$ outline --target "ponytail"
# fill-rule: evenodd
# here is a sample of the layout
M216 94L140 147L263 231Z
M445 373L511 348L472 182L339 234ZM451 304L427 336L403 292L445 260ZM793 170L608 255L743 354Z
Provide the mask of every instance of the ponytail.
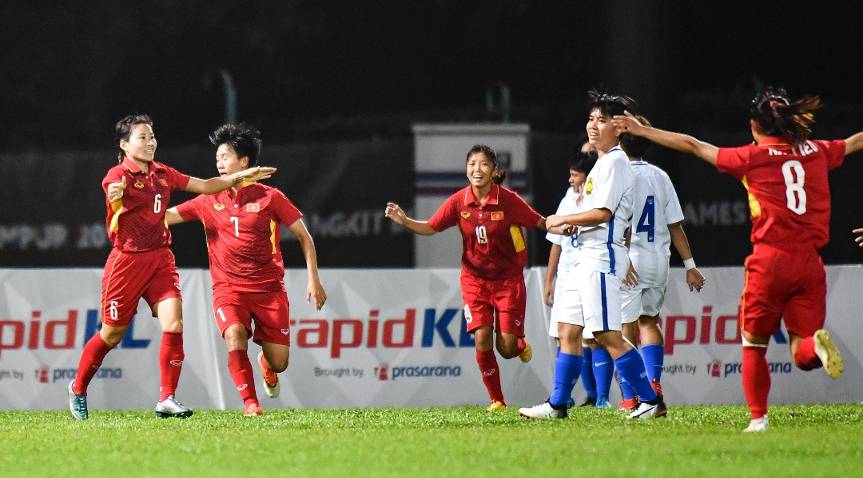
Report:
M790 102L784 89L768 88L753 100L750 110L750 116L757 124L762 134L768 135L781 136L787 139L792 146L797 146L805 142L811 133L811 125L816 121L814 112L822 106L822 102L819 96L805 96L793 102Z

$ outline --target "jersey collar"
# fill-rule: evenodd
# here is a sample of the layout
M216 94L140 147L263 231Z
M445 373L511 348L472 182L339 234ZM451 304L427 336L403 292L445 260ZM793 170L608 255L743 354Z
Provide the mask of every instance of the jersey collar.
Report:
M464 205L475 204L481 207L490 204L496 205L499 203L500 187L497 183L493 183L491 188L483 203L476 199L471 186L467 186L464 198Z
M134 174L146 174L134 161L129 158L124 156L124 158L121 164L129 171ZM162 169L162 165L155 161L150 162L150 171L153 171L155 169Z
M757 143L758 147L780 146L791 146L786 139L782 137L770 136L764 136Z

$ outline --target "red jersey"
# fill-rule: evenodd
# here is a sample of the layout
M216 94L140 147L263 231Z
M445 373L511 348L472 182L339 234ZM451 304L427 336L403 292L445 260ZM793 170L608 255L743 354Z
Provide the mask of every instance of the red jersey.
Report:
M115 248L124 252L141 252L169 246L171 242L171 235L165 221L165 213L169 204L171 191L184 190L188 184L190 177L164 164L154 161L150 163L148 172L143 172L133 160L125 158L120 164L111 168L103 179L102 186L106 196L106 225L109 239ZM125 176L126 184L122 199L113 203L109 202L107 194L109 183L120 182Z
M438 232L458 224L463 238L462 266L464 270L477 277L488 279L501 279L521 275L527 260L526 245L522 227L535 227L542 216L531 207L516 193L495 184L483 202L476 199L470 186L456 192L443 203L428 221L429 225Z
M752 223L751 242L768 244L781 248L808 246L818 249L826 245L829 239L830 195L827 172L843 164L845 153L845 142L841 140L830 141L809 140L794 149L785 139L777 137L763 137L758 145L752 144L735 148L720 148L717 157L717 167L719 171L729 173L742 181L748 192Z
M238 292L261 292L284 291L284 269L280 246L280 223L290 226L303 215L282 192L276 189L256 182L240 189L235 193L229 189L213 195L201 195L177 206L177 211L185 221L199 220L203 223L207 242L211 276L214 290L223 288Z

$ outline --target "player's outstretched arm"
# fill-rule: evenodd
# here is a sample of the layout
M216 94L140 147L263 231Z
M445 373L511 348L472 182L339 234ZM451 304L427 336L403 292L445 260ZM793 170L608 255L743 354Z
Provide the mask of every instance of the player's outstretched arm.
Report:
M863 149L863 130L849 137L845 140L846 148L845 156L847 156L855 153Z
M306 296L307 302L314 303L316 310L320 310L326 302L327 296L319 277L316 250L313 239L301 218L292 223L289 227L290 230L298 240L305 259L308 275L308 282Z
M214 194L237 185L244 180L253 182L269 178L276 172L277 168L256 166L258 167L248 168L230 175L215 177L204 180L191 177L185 191L201 194Z
M624 115L615 115L612 121L613 125L621 132L643 137L659 145L698 157L715 166L717 162L718 148L711 144L699 140L689 135L659 129L641 124L628 110Z
M397 224L401 225L412 232L421 235L432 235L437 233L437 231L429 225L427 221L417 221L408 217L406 214L398 204L392 202L388 202L385 211L385 216Z
M610 210L603 208L596 208L581 213L568 215L551 215L546 218L546 225L550 228L561 226L566 224L574 226L591 226L607 222L611 219L612 214Z
M673 245L683 261L686 268L686 281L691 291L701 291L706 280L696 266L691 251L683 226L682 222L672 224L668 225L669 231Z
M165 218L167 225L170 226L181 223L185 222L181 215L177 212L177 207L172 207L167 210Z

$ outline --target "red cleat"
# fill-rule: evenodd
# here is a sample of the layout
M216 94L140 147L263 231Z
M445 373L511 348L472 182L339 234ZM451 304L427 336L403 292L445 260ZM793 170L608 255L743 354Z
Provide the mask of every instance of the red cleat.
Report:
M638 408L639 404L638 398L633 397L629 399L625 399L621 401L619 406L619 410L635 411Z
M651 385L656 394L658 398L662 399L663 398L663 394L662 387L660 383L654 379L654 380L651 381Z

